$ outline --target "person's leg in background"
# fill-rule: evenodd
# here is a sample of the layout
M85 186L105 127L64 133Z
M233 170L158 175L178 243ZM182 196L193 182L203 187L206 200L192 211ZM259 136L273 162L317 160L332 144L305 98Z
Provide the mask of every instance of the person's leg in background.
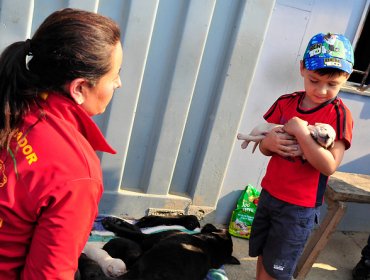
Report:
M361 259L358 263L353 270L352 274L353 276L353 280L366 280L370 279L370 234L368 240L368 241L366 246L363 249L361 253L362 255Z

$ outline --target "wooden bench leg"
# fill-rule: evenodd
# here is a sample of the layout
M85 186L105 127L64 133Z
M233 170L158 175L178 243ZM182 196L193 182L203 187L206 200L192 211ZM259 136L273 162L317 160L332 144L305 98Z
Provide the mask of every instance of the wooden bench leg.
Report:
M314 263L322 249L325 247L331 235L335 230L336 227L345 213L346 206L344 202L333 201L327 198L326 201L328 205L328 211L323 221L319 227L314 231L308 241L297 265L296 269L294 273L294 278L299 279L304 279Z

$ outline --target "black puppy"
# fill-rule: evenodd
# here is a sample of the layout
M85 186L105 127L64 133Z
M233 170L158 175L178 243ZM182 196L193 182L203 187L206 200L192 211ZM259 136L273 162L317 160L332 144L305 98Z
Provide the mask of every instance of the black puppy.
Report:
M114 234L120 238L113 238L104 245L102 249L106 251L111 257L120 259L124 261L128 270L130 270L132 266L144 252L150 249L153 245L158 243L161 240L171 235L182 233L178 230L171 230L150 234L144 234L138 226L129 223L121 219L113 217L107 217L102 220L102 224L104 228L114 233Z
M119 238L113 239L106 244L112 243L115 251L120 251L120 243L124 248L127 238L140 244L142 250L142 254L126 274L119 279L134 280L132 279L141 280L190 280L204 280L210 268L219 268L224 264L240 264L239 260L232 256L232 240L230 235L226 229L218 229L209 223L202 228L201 233L192 235L177 230L173 230L149 234L142 233L138 228L134 228L130 225L126 227L126 222L116 218L107 217L101 222L105 228L124 238ZM110 250L106 247L106 251L110 254Z
M140 219L134 225L117 218L113 218L116 232L121 228L123 228L127 231L133 232L134 236L141 235L141 228L150 227L161 225L181 225L190 230L192 230L200 226L199 222L196 216L192 215L184 215L180 216L172 216L168 217L158 216L147 216ZM130 270L132 266L143 253L142 246L145 250L155 242L154 237L148 242L144 242L144 244L140 238L137 242L126 238L119 238L113 239L104 245L103 249L108 252L111 257L121 259L125 262L127 270ZM89 258L84 254L82 254L79 259L79 269L76 273L75 280L99 280L114 279L104 275L103 271L97 263Z

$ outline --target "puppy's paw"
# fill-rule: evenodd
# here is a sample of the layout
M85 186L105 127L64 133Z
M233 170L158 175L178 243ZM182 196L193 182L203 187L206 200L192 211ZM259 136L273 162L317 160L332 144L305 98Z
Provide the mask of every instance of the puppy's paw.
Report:
M120 259L114 258L107 258L102 264L102 269L105 275L107 276L114 277L118 277L126 273L127 271L125 263Z
M242 133L238 133L237 136L238 141L239 140L243 140L243 134Z
M113 229L115 229L116 222L117 223L120 221L117 218L113 217L105 217L101 222L103 227L107 230L109 231L113 231Z
M243 149L246 149L249 144L250 141L246 140L244 140L241 145L242 150Z
M103 227L107 230L115 232L114 231L114 230L123 226L127 223L126 222L119 218L115 217L105 217L102 221L102 223Z
M180 218L180 225L184 226L186 229L190 230L194 230L196 228L200 227L200 224L197 217L194 215L186 215Z

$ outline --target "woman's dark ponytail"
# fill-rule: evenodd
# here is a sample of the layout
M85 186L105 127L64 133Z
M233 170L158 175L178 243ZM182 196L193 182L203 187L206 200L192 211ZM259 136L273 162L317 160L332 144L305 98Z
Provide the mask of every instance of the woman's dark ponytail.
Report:
M37 83L37 78L27 69L26 60L27 55L31 54L31 42L27 39L26 41L13 43L4 50L0 57L0 148L6 147L9 142L12 132L20 123L24 115L28 110L31 102L36 97L36 93L32 92L33 84Z

